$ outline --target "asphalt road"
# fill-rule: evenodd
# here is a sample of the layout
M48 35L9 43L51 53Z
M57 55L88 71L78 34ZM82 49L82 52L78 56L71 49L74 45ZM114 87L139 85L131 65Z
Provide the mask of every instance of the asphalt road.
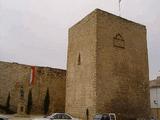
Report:
M40 115L36 115L24 116L10 115L4 115L0 114L0 116L8 117L9 119L10 120L31 120L35 118L39 118L44 117Z

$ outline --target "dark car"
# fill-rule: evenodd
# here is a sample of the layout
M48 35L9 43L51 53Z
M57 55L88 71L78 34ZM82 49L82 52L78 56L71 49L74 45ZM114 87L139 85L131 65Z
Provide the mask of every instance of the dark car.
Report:
M95 120L116 120L116 116L115 113L105 113L104 114L100 114L94 115L96 116L92 119Z

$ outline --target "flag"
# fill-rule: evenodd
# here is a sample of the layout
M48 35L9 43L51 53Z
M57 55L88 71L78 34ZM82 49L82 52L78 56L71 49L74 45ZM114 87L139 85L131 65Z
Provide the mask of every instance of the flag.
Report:
M35 80L35 66L32 66L31 69L30 77L29 84L32 85L34 84Z

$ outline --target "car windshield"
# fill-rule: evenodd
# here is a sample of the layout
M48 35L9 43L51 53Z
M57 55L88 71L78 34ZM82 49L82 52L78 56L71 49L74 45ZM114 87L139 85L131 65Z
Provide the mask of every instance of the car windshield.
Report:
M109 115L105 114L104 114L101 119L102 120L110 120L110 119Z
M94 119L95 120L110 120L110 118L108 114L99 114L95 116Z
M94 118L94 120L101 120L102 115L96 115Z
M71 119L71 117L65 114L57 114L51 117L54 119Z
M110 115L111 120L115 120L115 115Z
M52 117L54 119L62 119L61 114L57 114Z
M62 119L71 119L71 117L65 114L63 114L62 117Z

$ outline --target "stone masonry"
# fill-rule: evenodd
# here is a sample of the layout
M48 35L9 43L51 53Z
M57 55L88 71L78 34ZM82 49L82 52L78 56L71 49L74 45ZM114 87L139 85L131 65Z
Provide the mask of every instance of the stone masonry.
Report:
M43 104L47 89L49 89L50 99L49 113L60 112L66 112L76 117L86 120L92 120L94 115L98 113L108 113L112 112L117 114L117 120L135 120L148 119L150 115L149 88L149 79L147 47L146 32L145 26L133 22L111 14L101 10L97 9L69 29L69 37L67 63L67 75L65 70L56 69L47 67L41 67L35 66L35 80L33 85L29 85L31 70L32 66L19 64L16 63L0 62L0 105L5 107L8 95L10 92L10 109L16 112L19 99L20 86L23 85L24 91L24 96L25 104L27 104L29 90L32 90L33 108L31 112L33 114L43 114Z
M106 12L98 9L97 9L75 25L69 29L69 37L67 69L66 92L66 106L65 110L72 115L83 119L87 119L92 120L93 116L97 113L107 113L112 112L117 114L117 120L133 120L149 118L150 113L149 92L149 79L147 47L146 34L146 30L145 26L141 25Z
M11 111L12 110L16 112L19 99L19 90L20 84L23 84L24 88L24 96L26 104L27 104L29 90L32 89L32 94L33 104L31 113L34 114L42 114L43 112L43 104L47 89L48 88L49 89L50 101L49 111L50 113L57 112L64 112L65 110L65 92L66 76L66 72L65 70L55 69L47 67L40 67L36 66L35 69L35 81L33 85L30 85L29 83L31 71L31 66L27 65L18 64L16 63L0 62L0 105L4 106L6 105L7 97L10 91L11 98L10 96Z

